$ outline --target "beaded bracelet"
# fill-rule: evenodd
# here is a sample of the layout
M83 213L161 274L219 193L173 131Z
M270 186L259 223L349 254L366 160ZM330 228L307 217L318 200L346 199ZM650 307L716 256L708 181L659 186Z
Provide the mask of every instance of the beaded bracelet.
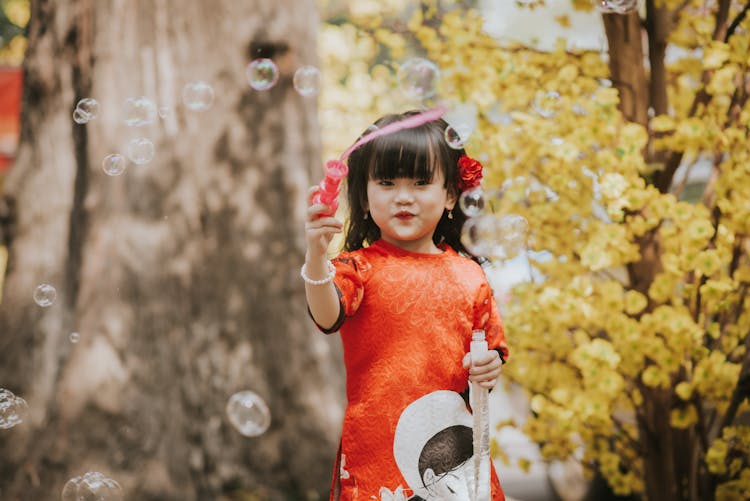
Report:
M332 262L329 259L327 262L329 273L325 278L317 280L310 279L307 275L306 263L302 265L300 272L301 276L306 283L312 285L322 285L331 282L334 278L336 274L336 269Z

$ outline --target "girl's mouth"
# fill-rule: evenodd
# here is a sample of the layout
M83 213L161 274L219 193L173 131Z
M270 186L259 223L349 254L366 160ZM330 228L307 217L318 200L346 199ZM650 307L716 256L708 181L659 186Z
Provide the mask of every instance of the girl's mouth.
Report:
M395 214L395 217L399 219L406 220L411 219L415 215L407 211L400 211Z

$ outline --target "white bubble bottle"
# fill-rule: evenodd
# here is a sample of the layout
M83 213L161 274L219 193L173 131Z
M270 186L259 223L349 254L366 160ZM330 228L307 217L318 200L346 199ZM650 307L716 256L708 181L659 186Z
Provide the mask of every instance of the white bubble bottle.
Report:
M473 501L490 501L491 497L490 480L490 450L488 389L481 387L479 383L472 381L470 395L470 402L473 414L473 426L474 478ZM477 359L483 358L488 351L488 344L485 338L485 330L473 330L472 335L472 340L470 344L470 350L472 362Z

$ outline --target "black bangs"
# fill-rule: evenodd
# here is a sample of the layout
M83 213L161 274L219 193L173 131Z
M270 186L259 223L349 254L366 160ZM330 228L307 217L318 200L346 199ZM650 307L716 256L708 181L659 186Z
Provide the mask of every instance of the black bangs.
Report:
M408 178L421 179L430 181L434 178L436 169L440 168L438 154L439 146L430 133L422 127L403 131L398 134L387 135L373 141L371 147L371 155L368 169L369 179L387 179Z

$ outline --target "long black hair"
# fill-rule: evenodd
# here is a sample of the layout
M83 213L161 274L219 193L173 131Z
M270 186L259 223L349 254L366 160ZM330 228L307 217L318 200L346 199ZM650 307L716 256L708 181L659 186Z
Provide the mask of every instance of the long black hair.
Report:
M377 138L364 144L352 152L348 159L347 194L350 216L347 225L344 250L349 251L357 250L378 240L382 233L370 217L366 218L368 204L367 195L367 184L370 179L395 179L400 178L433 179L437 168L442 170L448 195L457 201L460 195L459 184L458 159L465 154L464 150L450 147L445 138L445 130L448 125L442 118L415 127L403 129ZM458 252L470 255L461 242L461 231L466 217L457 206L452 212L452 218L448 218L448 212L444 211L432 237L435 244L446 243ZM413 110L400 114L389 114L378 119L361 137L373 130L404 119L421 112Z

